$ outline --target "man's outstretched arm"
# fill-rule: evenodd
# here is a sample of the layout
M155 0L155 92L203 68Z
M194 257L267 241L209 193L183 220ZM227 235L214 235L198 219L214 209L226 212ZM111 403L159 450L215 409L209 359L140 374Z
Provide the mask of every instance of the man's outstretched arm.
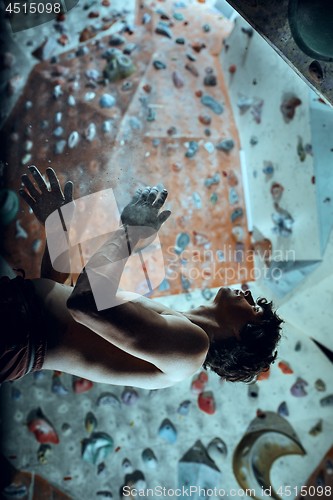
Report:
M56 210L60 209L64 205L73 201L73 184L70 180L65 184L63 193L56 173L52 168L47 168L46 171L50 186L50 190L39 170L34 166L29 166L29 171L37 186L37 188L27 174L22 175L21 179L25 189L20 189L19 193L29 206L40 223L45 227L45 222L48 216ZM41 278L46 278L51 279L59 283L65 283L70 273L62 273L55 270L52 265L47 242L46 240L41 265Z
M117 292L121 276L129 255L138 247L142 238L151 239L170 215L169 211L158 212L165 202L167 191L158 192L157 188L147 188L142 192L137 192L131 203L125 208L121 215L122 225L102 247L93 255L80 275L72 293L67 302L67 306L75 320L84 325L120 349L136 357L154 364L162 371L171 375L175 380L184 378L184 374L191 374L202 364L208 347L208 338L204 331L184 317L160 314L139 300L126 297L126 293ZM98 293L103 301L105 295L113 306L102 310L97 309ZM91 289L94 282L94 295Z

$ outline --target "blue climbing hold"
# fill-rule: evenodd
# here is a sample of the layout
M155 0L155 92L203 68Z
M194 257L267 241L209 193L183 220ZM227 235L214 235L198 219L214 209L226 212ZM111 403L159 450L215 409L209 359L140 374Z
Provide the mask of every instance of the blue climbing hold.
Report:
M177 436L177 430L169 419L164 419L160 427L158 432L159 436L171 444L176 442Z

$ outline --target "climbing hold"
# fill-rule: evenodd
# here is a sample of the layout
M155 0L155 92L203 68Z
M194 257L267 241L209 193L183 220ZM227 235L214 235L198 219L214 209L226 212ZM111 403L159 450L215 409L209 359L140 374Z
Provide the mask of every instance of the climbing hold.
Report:
M185 43L185 38L181 37L177 37L175 40L175 43L182 45L186 44Z
M96 401L97 406L112 406L118 408L121 406L121 403L117 396L110 392L106 392L102 394L98 397L97 402Z
M223 106L219 103L212 97L208 95L203 95L201 98L201 103L211 109L214 113L218 114L222 114L224 110Z
M112 34L109 39L109 45L112 47L117 47L125 43L126 41L126 39L120 35L116 34Z
M276 182L272 183L270 191L273 199L275 202L279 202L281 199L284 189L282 185Z
M198 119L200 120L198 121L204 125L210 125L211 123L211 117L208 115L199 115Z
M200 394L204 389L208 381L208 375L206 371L202 371L198 374L200 375L195 376L192 382L191 387L191 391L196 394Z
M165 69L167 68L166 64L161 61L157 60L154 60L153 63L154 68L158 70Z
M93 141L96 135L96 126L94 123L90 123L86 129L85 132L85 137L89 142Z
M198 395L198 405L200 409L204 412L208 414L214 414L216 409L216 407L214 397L212 392L210 391L206 391L208 392L203 392Z
M322 432L323 428L323 423L322 419L319 419L317 423L309 430L309 434L313 436L316 436Z
M202 26L202 30L206 33L210 32L211 28L209 24L205 24Z
M15 191L4 188L0 189L0 225L7 225L14 220L18 212L19 208L19 200L17 195Z
M277 411L280 416L285 417L289 416L289 410L286 402L284 401L282 402L281 402L279 406Z
M65 140L60 140L55 143L54 152L54 153L58 155L58 154L62 154L65 148L66 144L67 144Z
M112 95L108 94L103 94L100 99L99 101L99 105L103 108L110 108L114 106L116 102L116 100Z
M80 138L79 134L77 131L73 131L69 136L68 141L68 147L72 149L78 145Z
M48 463L48 458L51 454L52 453L52 449L50 445L48 444L41 444L38 449L37 452L37 458L39 462L40 463L44 465Z
M299 136L298 138L297 153L301 162L305 161L306 157L306 152L303 145L303 141L301 137Z
M75 107L76 105L76 101L74 96L73 95L69 95L68 99L67 100L67 104L72 107Z
M113 439L107 433L103 432L99 432L97 433L93 433L89 438L85 438L82 442L82 448L81 452L82 456L82 459L90 463L95 464L99 463L104 460L107 456L112 450L113 446Z
M130 387L126 387L123 391L121 395L121 399L123 403L129 406L135 404L139 397L139 396L138 392L134 389Z
M296 397L303 397L307 395L305 388L308 384L306 381L300 378L297 378L296 382L293 384L290 390L291 394L295 396Z
M90 382L92 381L86 379L73 376L73 380L72 384L73 390L75 393L81 393L89 391L93 386L93 382Z
M58 436L53 426L44 415L40 408L31 411L28 416L27 421L28 430L34 434L36 439L39 443L49 443L58 444L59 440Z
M204 147L206 151L210 154L212 154L214 152L215 148L213 144L214 143L209 142L205 142L207 143L204 143Z
M69 391L62 383L60 378L61 377L56 374L53 374L52 379L51 392L52 392L59 395L66 395L70 392Z
M204 246L209 244L209 240L207 236L205 234L197 232L198 231L193 231L193 234L194 244L198 246Z
M239 201L239 197L237 193L237 192L234 187L230 187L229 192L229 202L231 205L235 204Z
M181 415L185 416L188 415L190 409L191 403L191 401L190 400L186 400L181 403L180 404L177 410L177 412Z
M91 102L96 96L96 93L92 91L88 91L90 92L86 92L84 96L84 100L87 102Z
M272 163L270 162L265 161L263 170L262 170L266 177L266 180L270 179L273 176L274 172L274 167Z
M86 415L84 423L86 431L90 434L96 429L98 423L96 418L94 414L90 411L86 414Z
M195 191L192 195L192 197L195 208L202 208L201 198L200 194Z
M297 97L293 95L289 94L288 94L284 96L280 109L282 114L285 122L288 123L294 118L295 112L297 107L302 104L302 101Z
M204 78L203 83L205 86L216 86L217 84L217 79L216 75L212 73L207 73Z
M270 368L269 370L262 372L258 375L256 380L258 381L267 380L269 378L270 374Z
M280 361L278 364L278 366L282 372L282 373L286 374L290 374L294 373L290 366L287 362L283 361Z
M317 379L315 382L315 387L317 391L321 392L326 390L326 386L325 382L321 379Z
M235 64L231 64L233 65L230 65L228 70L231 75L235 74L237 70L237 66Z
M173 17L175 20L182 21L184 20L184 15L182 13L178 12L174 12L173 15Z
M160 21L157 25L155 30L155 34L156 33L169 38L172 39L173 35L172 36L172 32L169 27L165 22Z
M155 121L156 117L156 112L152 107L148 107L146 120L149 122Z
M176 88L182 88L184 85L184 81L181 75L178 71L174 71L172 74L172 79L174 84Z
M255 136L251 136L250 140L250 144L253 146L257 145L258 143L259 142L257 137Z
M142 453L142 459L148 468L152 469L156 469L157 465L157 459L154 453L150 448L146 448Z
M215 461L221 457L221 456L225 458L226 457L228 452L227 450L227 446L224 441L220 438L218 437L214 437L210 442L207 447L207 451L211 458Z
M219 173L215 173L213 177L209 177L204 181L204 185L209 188L213 185L219 184L220 182L220 177Z
M22 393L17 387L13 386L11 389L11 399L16 400L16 401L21 399L22 395Z
M253 103L251 109L251 113L254 118L255 122L258 124L262 123L261 122L262 109L263 109L264 102L263 100L258 98L254 98L253 101Z
M248 389L248 396L252 398L257 398L259 394L259 388L257 384L255 383L251 383L253 384L249 384Z
M126 458L125 458L122 463L122 467L123 471L125 474L129 474L133 472L133 468L131 462Z
M160 427L158 432L159 436L168 442L172 444L172 443L176 442L177 438L177 430L169 419L164 419Z
M63 135L64 131L63 127L59 126L53 131L53 135L57 137L61 137L59 136Z
M113 495L111 491L107 490L100 490L96 492L96 495L103 498L113 498ZM106 0L102 0L104 1Z
M199 75L199 73L197 69L194 65L190 63L186 63L185 65L185 69L187 69L193 76L198 77Z
M21 238L26 239L28 238L28 234L25 230L21 225L19 220L16 220L15 225L16 223L16 228L15 237L16 239Z
M187 233L183 232L178 234L176 240L176 244L174 248L175 253L179 255L183 252L190 242L190 235Z
M199 144L195 141L190 141L188 147L188 148L185 154L185 157L190 158L194 157L194 156L197 152L199 148Z
M112 128L112 120L107 120L105 121L104 121L102 126L102 130L104 133L108 133L111 132Z
M332 406L333 404L333 394L331 394L325 397L320 400L320 405L323 407Z
M219 151L229 152L234 148L235 144L233 140L231 139L226 139L221 141L217 144L216 145L216 149L221 150Z
M239 218L243 216L243 209L241 207L237 207L239 208L234 209L230 216L231 221L232 223Z

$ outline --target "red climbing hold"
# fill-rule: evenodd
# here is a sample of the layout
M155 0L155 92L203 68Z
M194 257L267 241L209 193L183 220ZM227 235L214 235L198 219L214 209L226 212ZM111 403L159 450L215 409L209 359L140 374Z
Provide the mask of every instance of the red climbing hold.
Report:
M198 405L200 409L204 412L208 414L214 414L216 409L214 397L212 392L204 392L199 394L198 399Z
M76 393L81 393L85 392L89 390L93 387L93 382L92 382L89 380L82 378L78 378L73 381L73 391Z
M293 372L293 371L288 363L283 361L280 361L278 364L278 366L284 374L292 374Z

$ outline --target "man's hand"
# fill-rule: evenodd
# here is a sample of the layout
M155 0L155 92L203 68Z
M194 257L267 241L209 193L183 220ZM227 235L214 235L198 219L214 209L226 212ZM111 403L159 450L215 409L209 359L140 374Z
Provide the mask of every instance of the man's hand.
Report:
M159 211L163 206L168 194L167 190L163 189L160 193L158 188L147 186L144 190L138 189L131 201L124 209L121 214L121 220L124 225L133 226L140 226L151 230L158 231L163 223L168 219L171 214L171 210L165 210L159 214Z
M29 166L29 171L32 175L39 189L37 189L27 174L22 175L21 179L25 189L20 189L19 193L21 196L31 208L37 219L44 225L46 220L49 215L66 204L73 201L73 183L70 181L66 182L63 193L56 173L52 168L47 168L46 171L50 185L50 189L49 189L42 175L35 166Z

